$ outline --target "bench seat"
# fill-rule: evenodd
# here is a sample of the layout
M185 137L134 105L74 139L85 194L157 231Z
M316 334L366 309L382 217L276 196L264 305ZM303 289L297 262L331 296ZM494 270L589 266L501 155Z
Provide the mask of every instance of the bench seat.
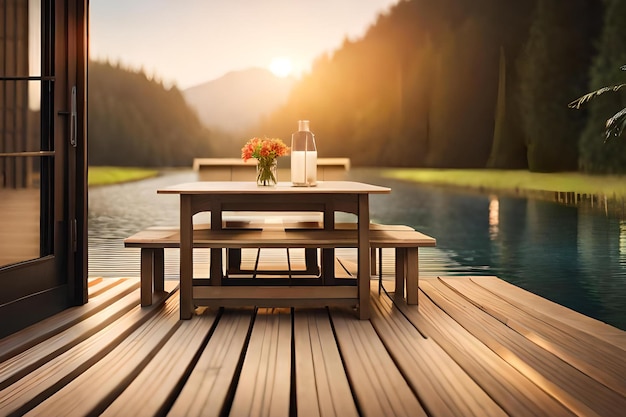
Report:
M296 230L282 229L263 229L261 230L194 230L194 248L342 248L357 247L357 230L335 230L301 229ZM370 247L375 248L384 248L426 246L434 246L434 239L414 230L370 230ZM168 232L148 230L141 232L125 240L125 247L170 248L178 248L180 239L178 230Z
M280 227L272 226L262 228L250 223L251 228L238 228L218 230L211 230L208 225L194 225L193 248L223 248L230 249L253 248L303 248L307 249L330 248L349 248L356 247L358 243L356 225L352 223L337 223L334 230L322 230L316 222L285 224ZM418 267L418 247L436 247L436 240L407 226L397 225L383 225L371 223L370 228L370 249L394 248L396 252L396 294L403 294L406 282L407 302L411 304L417 304ZM141 305L151 305L152 290L159 291L163 289L164 273L164 248L179 248L180 236L178 228L148 228L124 240L125 247L141 249ZM371 267L374 271L375 265L374 261Z

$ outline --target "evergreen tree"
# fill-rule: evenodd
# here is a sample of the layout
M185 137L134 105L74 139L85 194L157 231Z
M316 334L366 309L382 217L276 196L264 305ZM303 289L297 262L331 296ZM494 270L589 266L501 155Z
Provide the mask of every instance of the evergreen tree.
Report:
M535 28L538 33L529 44L527 66L518 65L523 43L528 36L532 12L538 0L520 0L513 3L496 0L478 0L471 2L460 0L403 0L379 17L362 39L345 41L340 49L318 59L311 70L294 88L285 106L264 119L254 132L274 132L278 136L289 137L299 119L310 119L318 142L320 156L349 156L355 165L392 166L485 167L491 155L492 168L525 168L527 164L525 137L550 139L537 142L549 150L536 153L547 160L541 170L572 169L576 166L576 136L560 128L546 134L525 136L522 131L522 116L529 112L533 120L525 120L527 126L561 125L559 111L575 120L576 116L562 105L572 100L569 91L559 98L549 95L564 85L569 85L573 91L587 82L587 62L579 58L591 50L593 24L584 25L579 22L592 15L595 0L573 0L572 6L557 8L553 1L542 0L550 18L541 23L548 29ZM542 99L553 102L553 112L533 108ZM499 76L501 47L504 52L503 75ZM565 77L572 67L575 75ZM499 108L496 134L496 107ZM499 80L502 94L498 102ZM526 100L518 100L524 90ZM569 148L571 156L564 163Z
M490 39L490 31L477 15L467 18L461 26L449 32L448 42L439 44L438 66L435 77L432 81L433 88L430 105L430 129L428 165L434 167L485 168L492 144L495 100L497 92L498 56L498 48Z
M482 0L482 7L491 12L486 17L493 28L493 34L492 39L500 44L500 61L498 79L498 93L494 111L495 117L494 126L493 143L487 167L503 169L527 169L526 149L520 120L519 99L519 68L515 64L522 49L522 45L527 38L532 15L535 5L535 0L520 0L512 3L495 0Z
M492 168L502 168L506 166L505 161L500 160L504 158L504 153L502 149L504 147L505 135L504 129L505 125L506 115L506 61L504 53L504 48L500 48L500 55L498 79L498 89L496 105L494 130L493 139L493 144L488 162L487 163L487 167Z
M571 0L566 6L551 0L538 0L528 39L520 61L520 107L527 148L528 166L531 171L576 170L578 157L577 136L584 123L584 118L580 115L570 111L562 104L569 102L581 86L587 85L587 70L592 54L594 26L597 22L594 16L598 14L598 6L595 0Z
M187 105L180 91L175 86L167 89L160 82L149 80L143 72L123 69L119 65L113 66L107 63L91 62L89 66L89 164L95 165L138 166L150 167L173 166L192 166L193 158L212 155L210 140L211 136L210 132L202 126L196 115Z
M626 135L605 139L605 122L619 110L626 107L626 86L616 91L611 91L591 101L587 107L589 116L579 142L580 154L580 169L587 172L596 173L626 173ZM591 76L590 91L596 91L604 87L616 85L626 82L626 77L624 73L619 71L620 66L626 65L626 30L624 30L624 16L626 16L626 0L605 0L605 9L603 31L600 38L598 53L593 62Z

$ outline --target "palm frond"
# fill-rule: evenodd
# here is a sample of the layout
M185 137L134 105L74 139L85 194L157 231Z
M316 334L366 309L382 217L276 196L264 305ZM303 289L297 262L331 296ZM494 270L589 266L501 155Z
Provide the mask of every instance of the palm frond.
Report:
M621 136L626 128L626 109L625 107L606 121L604 143L606 143L609 139ZM626 87L626 83L624 84L618 84L611 86L603 87L595 91L589 93L569 103L567 107L578 109L585 103L606 92L617 92L621 87ZM619 70L626 71L626 65L622 65Z
M623 133L626 127L626 108L624 108L606 121L605 138L605 144L610 138L619 137Z
M600 95L606 92L614 91L618 91L621 87L626 87L626 84L620 84L612 86L603 87L593 92L591 92L569 103L567 107L572 108L580 109L581 105L589 101L595 97ZM626 68L626 64L625 66L621 68Z

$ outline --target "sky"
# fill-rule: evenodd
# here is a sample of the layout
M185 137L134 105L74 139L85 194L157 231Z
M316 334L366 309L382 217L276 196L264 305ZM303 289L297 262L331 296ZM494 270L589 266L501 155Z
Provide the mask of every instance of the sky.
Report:
M331 53L340 47L346 38L353 40L359 39L376 20L378 15L387 11L399 0L90 0L90 54L92 59L110 61L134 69L143 69L147 75L183 89L218 78L231 71L257 67L272 69L279 73L288 73L291 66L290 75L298 76L309 71L315 59L325 53Z

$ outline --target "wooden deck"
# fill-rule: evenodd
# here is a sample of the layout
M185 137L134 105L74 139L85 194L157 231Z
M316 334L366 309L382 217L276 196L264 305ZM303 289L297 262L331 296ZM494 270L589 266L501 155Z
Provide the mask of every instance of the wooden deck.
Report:
M75 416L101 415L138 416L482 416L619 416L626 410L626 333L586 317L492 277L445 277L420 279L419 307L393 301L393 293L378 295L376 281L372 282L372 320L358 321L350 310L334 309L251 309L201 310L191 321L179 321L176 281L166 281L166 291L150 308L140 308L139 279L96 279L90 282L90 301L0 341L0 415Z

